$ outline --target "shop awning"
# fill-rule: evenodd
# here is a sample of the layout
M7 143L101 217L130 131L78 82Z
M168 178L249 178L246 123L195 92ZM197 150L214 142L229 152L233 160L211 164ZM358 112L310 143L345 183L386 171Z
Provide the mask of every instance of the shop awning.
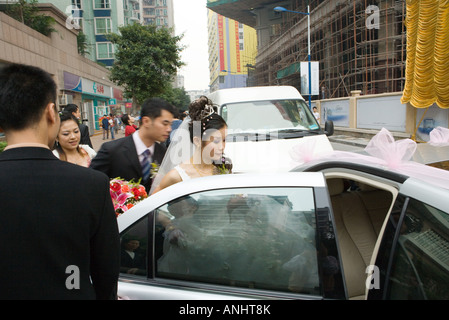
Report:
M406 0L407 55L406 64L406 79L405 86L401 100L402 103L410 102L411 105L417 108L427 108L435 103L441 108L449 108L449 0Z

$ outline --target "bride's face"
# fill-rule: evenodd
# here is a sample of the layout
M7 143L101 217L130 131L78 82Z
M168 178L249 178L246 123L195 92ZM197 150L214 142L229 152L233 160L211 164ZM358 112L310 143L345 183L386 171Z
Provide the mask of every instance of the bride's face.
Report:
M223 155L226 143L225 141L227 132L227 128L226 126L218 130L214 130L208 135L206 139L202 141L202 156L204 162L210 162L210 160L219 160Z

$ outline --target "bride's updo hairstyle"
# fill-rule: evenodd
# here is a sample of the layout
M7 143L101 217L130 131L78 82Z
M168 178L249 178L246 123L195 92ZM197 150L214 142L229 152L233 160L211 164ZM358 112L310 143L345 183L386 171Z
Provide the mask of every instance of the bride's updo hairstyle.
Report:
M206 138L204 135L214 130L219 130L228 125L225 121L221 116L217 114L215 109L211 100L205 96L201 96L200 98L192 102L189 106L189 115L191 119L190 126L189 124L190 138L193 144L195 136L203 140ZM199 130L197 129L197 125L201 129Z
M198 137L200 141L207 141L210 134L216 130L220 130L228 125L226 122L220 115L218 115L212 101L205 96L199 96L201 97L190 103L189 108L189 114L191 121L189 124L190 139L193 144L194 142L194 138ZM217 167L221 168L220 171L225 170L231 172L232 168L232 164L230 160L223 155L222 159L213 162Z

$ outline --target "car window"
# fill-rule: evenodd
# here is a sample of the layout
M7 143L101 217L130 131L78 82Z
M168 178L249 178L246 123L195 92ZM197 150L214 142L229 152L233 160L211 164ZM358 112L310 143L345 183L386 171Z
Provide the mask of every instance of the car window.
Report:
M271 100L269 101L258 101L234 103L226 105L226 119L230 132L234 133L239 132L271 132L284 129L313 130L318 130L319 128L313 114L309 111L306 103L301 100Z
M387 294L389 299L449 299L449 214L414 199L410 199L401 225L398 246L395 252L389 284L389 289Z
M158 277L249 288L264 289L315 294L320 293L318 274L318 267L315 231L315 210L313 188L242 188L229 190L216 190L199 193L177 199L157 209L156 222L156 229L162 229L162 241L156 241L156 276Z
M137 222L121 235L121 264L120 271L122 274L142 276L147 276L147 262L148 240L148 218L146 217Z

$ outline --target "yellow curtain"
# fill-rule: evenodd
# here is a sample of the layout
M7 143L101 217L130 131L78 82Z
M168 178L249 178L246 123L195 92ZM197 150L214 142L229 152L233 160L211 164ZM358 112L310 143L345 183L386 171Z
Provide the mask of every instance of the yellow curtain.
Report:
M435 103L441 108L449 108L449 0L406 0L406 9L407 47L406 72L406 79L405 86L401 100L402 103L410 102L415 108L426 108Z

